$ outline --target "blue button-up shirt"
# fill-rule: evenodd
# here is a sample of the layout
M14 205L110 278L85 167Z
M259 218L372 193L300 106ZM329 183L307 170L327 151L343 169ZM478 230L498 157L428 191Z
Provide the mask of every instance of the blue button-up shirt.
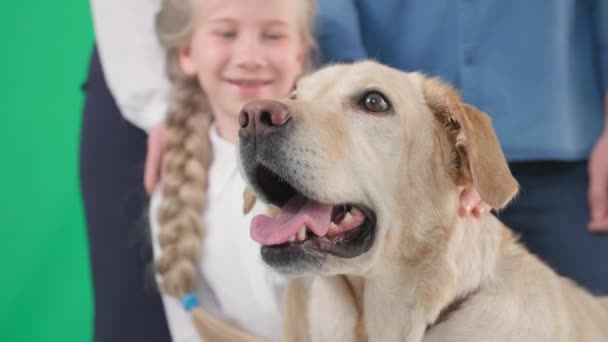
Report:
M388 65L407 71L419 70L441 78L459 89L464 100L489 113L507 158L512 161L533 160L581 160L586 158L602 130L604 119L604 95L608 85L608 0L338 0L320 0L317 31L323 62L371 58Z

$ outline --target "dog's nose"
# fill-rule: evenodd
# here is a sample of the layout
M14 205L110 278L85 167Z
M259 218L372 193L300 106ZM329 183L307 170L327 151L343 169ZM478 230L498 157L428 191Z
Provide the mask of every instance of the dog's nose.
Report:
M262 136L274 128L281 128L290 120L291 116L287 107L283 104L277 101L269 100L257 100L248 103L244 106L239 115L239 123L241 128L241 132L249 136Z

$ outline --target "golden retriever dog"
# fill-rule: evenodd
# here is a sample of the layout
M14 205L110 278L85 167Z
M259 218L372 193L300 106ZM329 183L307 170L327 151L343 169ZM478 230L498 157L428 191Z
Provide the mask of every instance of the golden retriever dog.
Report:
M292 341L423 341L608 342L608 308L587 292L556 273L518 243L516 237L494 215L461 218L458 214L460 190L474 188L485 202L498 210L508 204L518 191L518 185L509 170L488 115L462 102L455 90L437 80L418 73L406 73L369 61L349 65L329 66L303 78L290 98L279 101L256 101L246 105L240 115L239 159L241 171L258 199L282 209L275 217L261 215L254 218L250 230L252 238L262 244L261 253L265 262L279 272L292 275L315 275L310 288L294 287L287 290L286 319L286 339Z

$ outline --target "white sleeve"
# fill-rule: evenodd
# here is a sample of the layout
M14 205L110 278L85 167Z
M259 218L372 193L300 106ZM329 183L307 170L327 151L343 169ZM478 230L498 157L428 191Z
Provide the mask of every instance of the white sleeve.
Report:
M185 311L180 302L175 298L163 294L162 299L166 318L173 342L203 342L196 329L189 313ZM159 230L158 222L156 216L161 198L161 187L157 187L157 189L153 194L150 201L150 215L149 219L150 223L152 243L155 261L160 255L160 248L157 237ZM157 281L161 279L157 276Z
M123 116L130 122L138 127L147 131L165 118L169 88L169 82L165 73L165 56L156 36L154 26L155 18L160 6L160 0L91 0L91 6L96 39L99 54L107 84Z

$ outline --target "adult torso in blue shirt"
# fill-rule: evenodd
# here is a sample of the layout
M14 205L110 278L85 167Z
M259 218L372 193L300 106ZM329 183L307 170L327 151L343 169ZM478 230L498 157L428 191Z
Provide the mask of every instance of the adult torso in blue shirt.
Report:
M491 115L502 146L509 160L581 160L586 158L601 132L604 118L603 101L606 80L602 80L602 69L606 54L598 42L602 35L605 39L608 35L597 21L600 17L608 21L605 5L593 7L584 0L446 0L394 1L372 0L365 1L321 0L318 26L320 46L324 62L348 59L373 58L385 64L404 70L420 70L428 74L439 77L458 88L466 102L473 104Z

